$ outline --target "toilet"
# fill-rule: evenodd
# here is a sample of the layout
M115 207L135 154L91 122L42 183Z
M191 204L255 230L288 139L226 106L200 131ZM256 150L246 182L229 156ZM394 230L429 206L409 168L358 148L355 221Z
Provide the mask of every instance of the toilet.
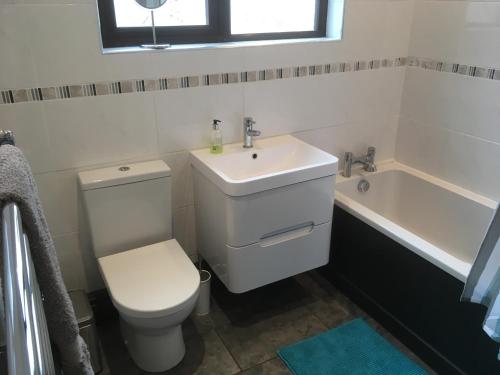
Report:
M88 221L93 250L102 276L114 305L119 312L122 335L132 358L139 368L148 372L163 372L175 366L184 358L185 348L181 325L193 310L198 296L200 281L199 273L177 241L172 238L171 169L161 160L82 172L78 174Z

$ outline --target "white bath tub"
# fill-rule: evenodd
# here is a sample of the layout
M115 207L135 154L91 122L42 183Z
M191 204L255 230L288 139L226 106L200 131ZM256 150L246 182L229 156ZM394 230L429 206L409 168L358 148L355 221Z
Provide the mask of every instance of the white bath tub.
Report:
M336 186L336 204L366 223L460 280L465 281L490 222L497 204L496 202L396 162L389 162L378 166L378 172L368 173L361 170L353 170L352 177L344 178L339 174ZM369 190L365 193L358 192L357 186L361 179L366 179L370 184Z

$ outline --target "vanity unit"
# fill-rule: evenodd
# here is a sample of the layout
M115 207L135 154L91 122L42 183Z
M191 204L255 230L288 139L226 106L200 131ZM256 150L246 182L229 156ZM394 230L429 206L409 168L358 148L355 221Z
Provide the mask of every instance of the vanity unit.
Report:
M225 145L223 154L212 154L206 149L191 152L194 179L196 222L199 253L231 292L240 293L325 265L329 260L331 228L335 180L338 163L337 158L291 136L281 136L255 141L253 148L244 148L242 143Z

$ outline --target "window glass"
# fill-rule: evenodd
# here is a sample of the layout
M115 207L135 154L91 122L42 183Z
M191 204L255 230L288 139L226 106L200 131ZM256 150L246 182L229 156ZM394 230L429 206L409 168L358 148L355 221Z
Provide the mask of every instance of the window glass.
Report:
M316 24L316 0L231 0L231 34L275 33L282 32L288 32L311 31L315 30Z
M163 6L154 10L155 26L182 26L207 25L207 11L206 0L168 0ZM113 0L114 4L116 23L117 27L121 28L126 27L151 27L151 11L142 7L133 0Z

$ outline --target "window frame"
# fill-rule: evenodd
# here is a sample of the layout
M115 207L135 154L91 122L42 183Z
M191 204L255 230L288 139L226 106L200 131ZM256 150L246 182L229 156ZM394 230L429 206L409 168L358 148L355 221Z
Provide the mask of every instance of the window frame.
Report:
M206 0L208 8L208 25L196 26L156 26L157 43L166 43L174 45L181 44L219 43L230 42L313 38L326 37L327 27L328 0L316 0L316 10L315 31L258 33L230 35L230 0ZM97 0L102 44L103 48L135 47L143 44L152 43L152 32L150 27L127 27L118 28L116 24L113 0Z

